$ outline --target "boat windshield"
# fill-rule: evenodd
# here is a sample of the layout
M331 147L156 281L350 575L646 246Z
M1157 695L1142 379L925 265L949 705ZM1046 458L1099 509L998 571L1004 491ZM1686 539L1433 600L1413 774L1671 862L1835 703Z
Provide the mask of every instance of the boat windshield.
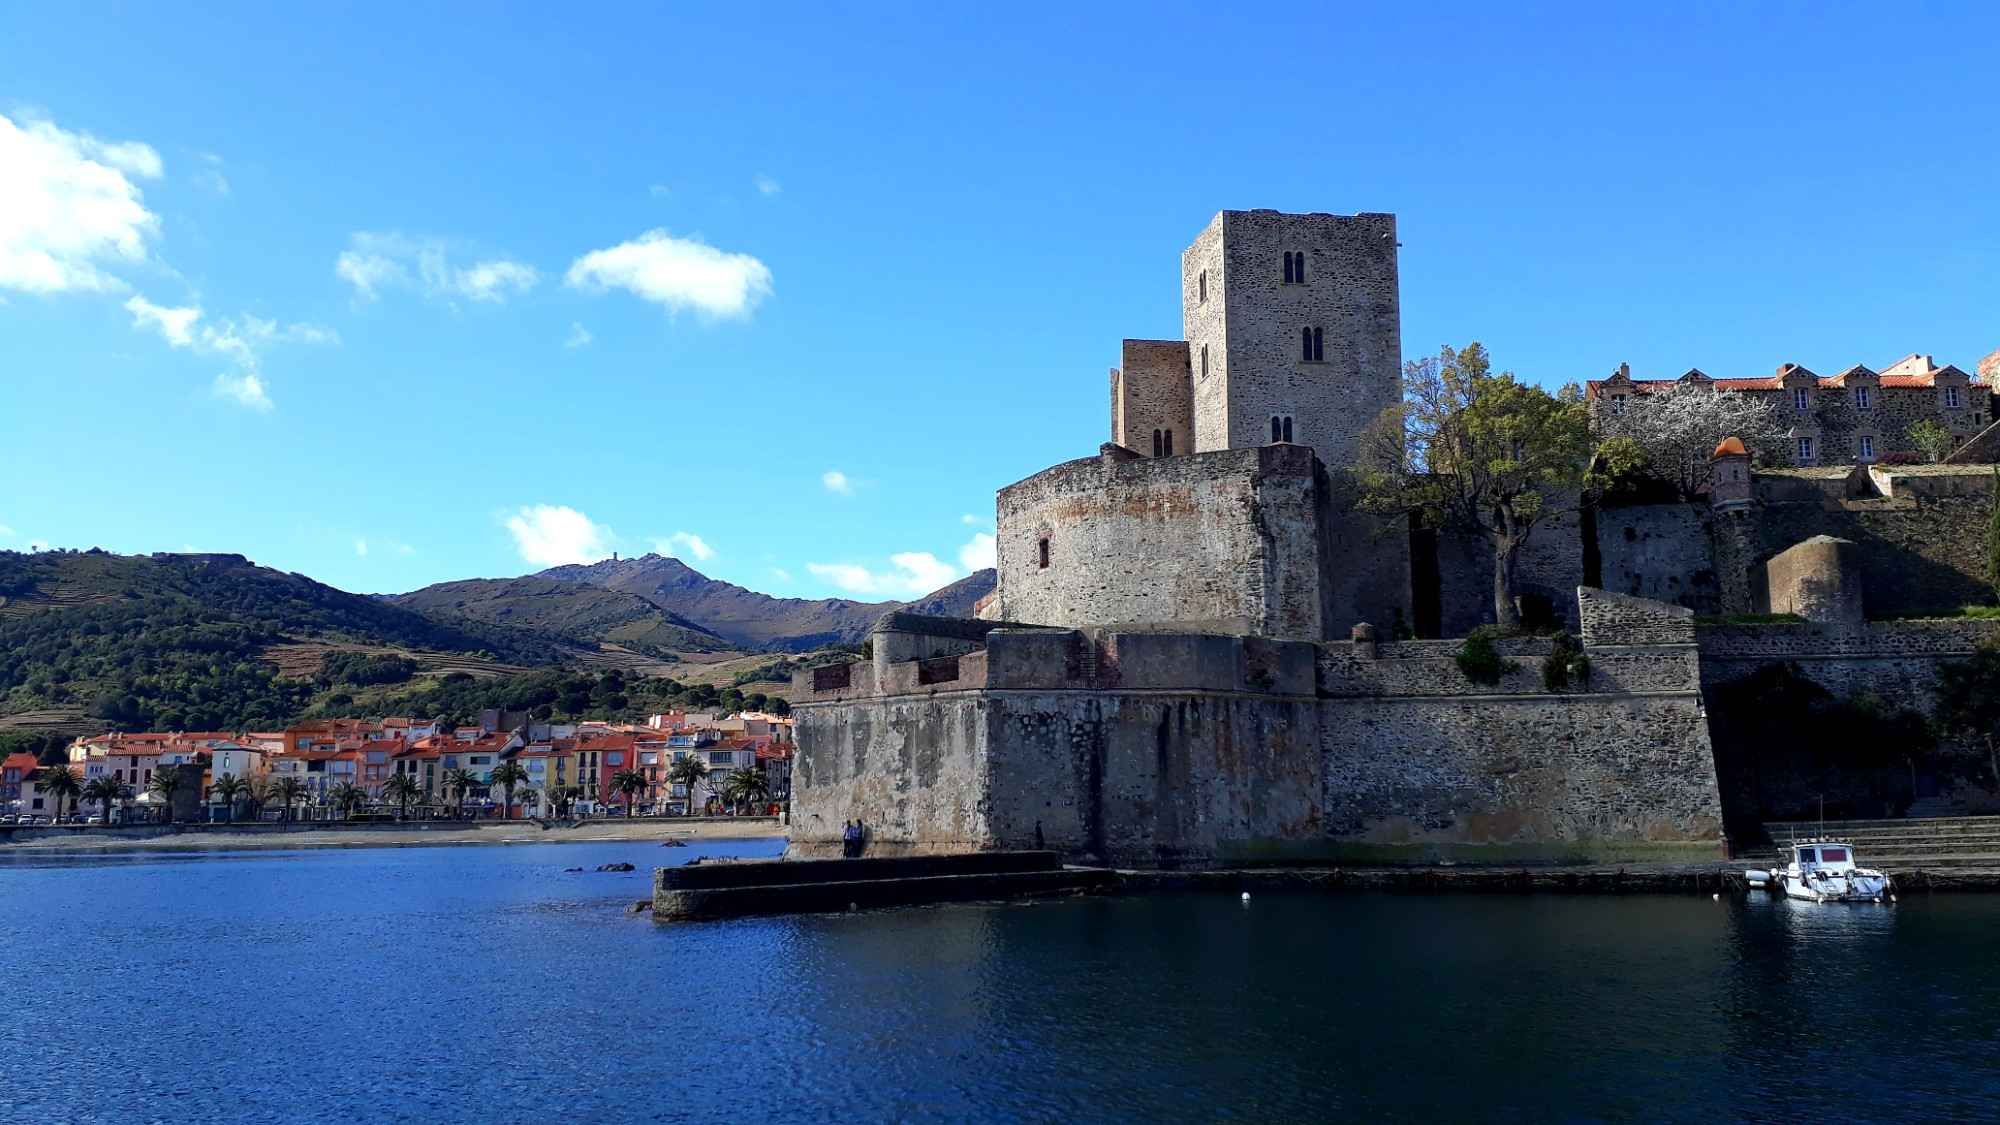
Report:
M1820 862L1834 863L1845 862L1849 860L1848 849L1844 847L1824 847L1820 849Z

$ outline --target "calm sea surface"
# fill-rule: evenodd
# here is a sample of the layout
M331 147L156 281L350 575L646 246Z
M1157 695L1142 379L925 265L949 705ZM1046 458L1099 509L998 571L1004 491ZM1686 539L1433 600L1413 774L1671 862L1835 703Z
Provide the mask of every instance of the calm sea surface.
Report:
M650 891L649 867L702 854L774 855L775 841L668 850L641 844L583 844L54 860L1 856L0 1118L10 1121L790 1121L856 1123L897 1120L1910 1121L2000 1119L2000 896L1907 896L1896 908L1817 907L1758 899L1345 895L1170 895L667 926L622 911ZM564 872L621 859L641 866L634 874Z

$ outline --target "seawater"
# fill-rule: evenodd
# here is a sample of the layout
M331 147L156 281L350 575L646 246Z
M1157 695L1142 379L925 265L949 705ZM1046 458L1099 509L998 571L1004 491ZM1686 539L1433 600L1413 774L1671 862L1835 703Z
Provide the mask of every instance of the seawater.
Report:
M0 1016L0 1116L9 1121L1118 1121L1927 1121L2000 1119L2000 896L1907 895L1897 907L1824 907L1758 898L1340 894L1166 894L665 926L623 909L650 891L650 867L702 855L774 855L775 841L689 847L586 844L48 859L0 853L5 1001ZM564 871L624 860L641 867L632 874Z

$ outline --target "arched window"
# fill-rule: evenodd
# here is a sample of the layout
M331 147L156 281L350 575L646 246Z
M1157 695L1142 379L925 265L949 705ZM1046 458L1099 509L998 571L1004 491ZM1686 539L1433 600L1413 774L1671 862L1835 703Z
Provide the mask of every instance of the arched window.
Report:
M1282 440L1282 433L1281 418L1274 415L1271 419L1271 441L1275 443Z
M1306 255L1302 252L1294 253L1293 283L1302 284L1306 282Z
M1282 439L1285 443L1289 443L1293 442L1293 419L1288 416L1283 418L1282 431Z
M1302 328L1302 361L1317 362L1324 360L1323 343L1323 329L1318 327Z
M1287 251L1283 253L1283 282L1287 284L1293 283L1295 279L1294 266L1294 256L1292 252Z
M1172 456L1174 452L1173 447L1173 432L1170 428L1164 431L1164 454L1167 456Z
M1152 434L1153 456L1158 457L1162 455L1162 431L1159 429L1155 429Z
M1302 360L1309 361L1313 358L1313 332L1311 328L1302 328L1302 351L1301 356Z

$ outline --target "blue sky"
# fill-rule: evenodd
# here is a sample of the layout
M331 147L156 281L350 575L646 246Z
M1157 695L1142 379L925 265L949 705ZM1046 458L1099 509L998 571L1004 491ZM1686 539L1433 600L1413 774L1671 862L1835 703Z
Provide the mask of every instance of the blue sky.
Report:
M555 561L665 548L712 575L783 596L903 597L963 574L989 550L993 490L1105 440L1107 374L1123 337L1177 337L1179 251L1222 207L1400 214L1406 356L1482 339L1503 365L1551 386L1631 363L1637 376L1764 374L1791 360L1826 373L1922 351L1967 368L2000 345L1999 9L1963 4L1881 14L1857 6L1769 5L1744 14L1641 5L338 5L0 4L0 545L230 551L358 591L399 591L450 578L526 573Z

